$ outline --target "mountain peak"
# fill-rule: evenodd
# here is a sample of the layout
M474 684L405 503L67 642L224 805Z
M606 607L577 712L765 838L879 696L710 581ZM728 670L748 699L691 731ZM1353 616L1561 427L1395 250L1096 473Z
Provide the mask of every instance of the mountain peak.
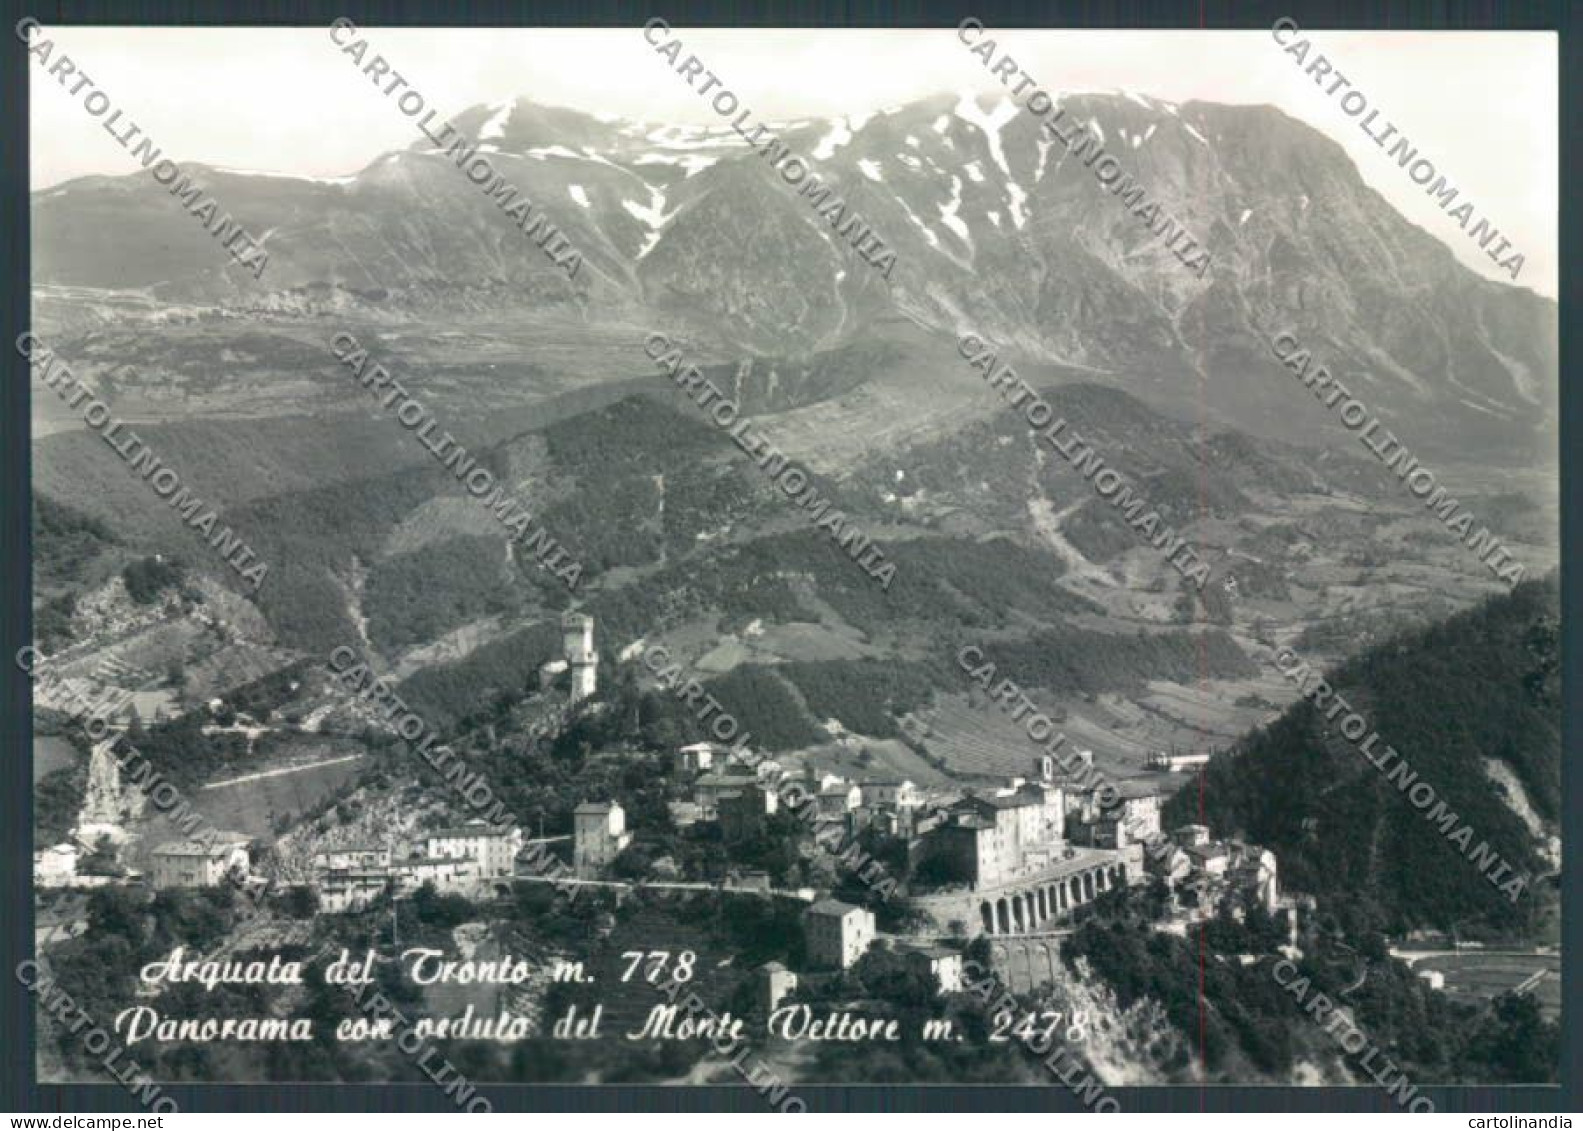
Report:
M1143 381L1163 405L1198 413L1197 381L1213 376L1226 402L1211 409L1255 429L1310 429L1321 421L1297 410L1268 348L1269 335L1287 330L1375 410L1425 424L1426 433L1463 436L1459 452L1532 451L1534 431L1554 428L1556 306L1525 291L1481 280L1368 187L1340 144L1271 106L1165 101L1131 90L1059 93L1071 125L1087 124L1126 176L1105 181L1008 93L942 92L884 111L775 123L752 145L726 122L652 124L514 98L471 106L450 121L589 264L577 283L546 275L544 258L478 186L452 167L459 150L421 136L402 154L385 155L353 178L292 178L228 171L227 204L252 231L269 232L270 271L263 280L225 279L241 303L270 302L274 289L353 288L355 302L433 304L436 285L463 309L520 304L521 296L646 309L721 350L798 355L862 339L876 320L903 318L952 336L964 325L1031 362L1064 365L1125 385ZM178 299L212 300L217 269L209 249L159 187L133 174L34 197L39 281L75 286L147 285ZM103 268L102 243L113 238L148 252L135 282ZM866 268L843 228L896 253L896 269L883 278ZM1193 273L1169 249L1179 230L1213 255L1209 271Z

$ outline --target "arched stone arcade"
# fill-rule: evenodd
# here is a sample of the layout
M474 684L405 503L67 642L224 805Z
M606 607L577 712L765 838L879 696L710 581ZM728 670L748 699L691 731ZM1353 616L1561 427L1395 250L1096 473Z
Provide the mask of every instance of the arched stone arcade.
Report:
M1039 932L1054 924L1080 906L1092 902L1101 894L1126 885L1126 869L1120 862L1096 865L1069 877L1041 882L1033 886L978 901L978 917L985 933L994 936L1014 936Z

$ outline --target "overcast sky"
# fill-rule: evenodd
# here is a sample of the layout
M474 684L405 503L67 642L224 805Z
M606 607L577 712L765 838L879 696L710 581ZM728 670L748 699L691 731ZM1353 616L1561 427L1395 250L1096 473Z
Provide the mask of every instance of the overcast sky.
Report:
M46 28L43 34L65 50L121 110L174 157L229 167L325 176L355 173L383 152L410 145L417 131L332 42L327 29L188 29ZM1375 130L1389 119L1488 218L1526 259L1517 283L1555 297L1558 193L1557 40L1553 33L1314 32L1315 44L1380 111ZM1272 39L1269 32L991 30L989 35L1048 91L1131 90L1170 100L1274 105L1338 140L1353 157L1364 179L1411 219L1441 238L1464 263L1490 278L1511 281L1446 214ZM682 123L721 121L634 29L365 30L363 35L443 114L514 97L646 120ZM677 30L677 34L760 120L829 116L892 105L941 91L1004 90L950 30ZM32 74L32 186L38 190L84 174L125 174L140 167L58 82L34 64Z

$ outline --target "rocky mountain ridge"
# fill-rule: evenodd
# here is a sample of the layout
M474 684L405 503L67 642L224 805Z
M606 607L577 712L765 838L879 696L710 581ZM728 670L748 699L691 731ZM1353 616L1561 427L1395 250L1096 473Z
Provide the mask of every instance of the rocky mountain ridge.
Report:
M711 343L723 356L809 355L870 338L878 321L904 319L943 336L970 330L1028 360L1086 373L1192 415L1211 414L1254 430L1286 433L1317 425L1270 351L1270 337L1289 330L1370 407L1424 434L1455 435L1466 454L1527 461L1554 431L1557 307L1524 289L1480 279L1368 187L1338 143L1271 107L1167 102L1136 94L1069 94L1059 102L1123 172L1108 188L1092 171L1093 149L1063 148L1011 100L944 95L871 114L788 123L771 131L813 171L799 182L729 126L652 126L519 101L472 108L452 119L494 175L478 184L427 136L347 177L317 179L188 167L270 253L261 280L217 254L207 233L144 174L84 178L34 195L37 283L145 295L165 303L205 302L259 314L353 309L405 318L564 314L587 321L644 320ZM808 200L815 177L897 255L892 271L873 271ZM569 279L501 209L507 185L582 255L582 267ZM1202 277L1185 266L1116 188L1136 185L1211 255Z

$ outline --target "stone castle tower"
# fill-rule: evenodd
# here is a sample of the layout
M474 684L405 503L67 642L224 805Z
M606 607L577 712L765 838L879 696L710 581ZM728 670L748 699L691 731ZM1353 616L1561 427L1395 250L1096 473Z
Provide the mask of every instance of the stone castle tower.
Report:
M598 657L593 645L594 619L584 614L569 612L562 617L563 653L571 675L570 703L574 704L594 694L596 689Z

